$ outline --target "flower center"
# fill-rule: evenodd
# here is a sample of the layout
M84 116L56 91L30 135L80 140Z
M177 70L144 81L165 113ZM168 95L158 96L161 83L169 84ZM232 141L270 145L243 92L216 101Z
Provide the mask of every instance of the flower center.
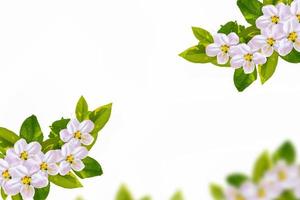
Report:
M6 180L12 179L11 178L10 174L8 170L6 170L2 172L2 177Z
M272 16L271 19L272 23L277 24L280 22L280 18L277 16Z
M298 34L295 32L293 32L289 34L288 39L288 40L292 42L296 42L297 38L298 38Z
M264 188L259 188L258 190L258 194L257 194L259 198L263 198L266 197L266 192Z
M74 138L79 139L80 140L82 136L82 135L80 131L76 131L74 134Z
M46 171L48 168L48 164L46 162L42 162L42 164L40 164L40 169Z
M274 46L275 42L276 41L272 38L268 38L267 40L267 44L271 46L271 47Z
M246 54L245 56L244 54L244 59L247 61L252 62L253 58L253 55L251 54Z
M66 157L66 161L70 163L71 165L74 161L74 156L73 155L69 155Z
M222 45L220 48L223 53L227 54L229 51L230 47L227 45Z
M28 158L28 153L25 151L24 151L20 154L20 158L23 160L27 160Z
M24 185L30 185L31 183L31 177L26 176L22 178L21 181Z
M235 196L235 200L245 200L245 199L242 195L238 194Z
M286 175L285 171L281 170L278 172L278 177L279 181L285 181L287 178L287 173Z

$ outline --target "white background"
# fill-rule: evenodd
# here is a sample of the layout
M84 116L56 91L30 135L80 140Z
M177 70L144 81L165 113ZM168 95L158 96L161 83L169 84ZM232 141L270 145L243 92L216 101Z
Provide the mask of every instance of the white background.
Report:
M45 134L48 134L51 122L62 117L74 116L75 105L80 95L84 95L93 108L113 101L113 111L112 116L91 153L102 165L105 175L84 181L84 189L67 190L53 186L49 199L71 199L81 194L86 200L113 199L120 183L127 183L137 197L150 193L156 200L166 200L177 188L181 188L188 200L211 199L207 189L210 182L223 183L224 176L233 171L249 172L258 153L265 149L272 150L286 139L292 139L299 146L300 120L300 66L285 63L281 61L275 75L266 85L262 86L257 82L243 93L238 93L233 85L232 78L233 69L222 69L209 64L203 65L189 63L177 56L181 51L197 43L191 31L190 26L201 26L213 33L217 31L219 25L231 20L246 24L236 5L235 0L218 1L196 0L164 0L56 1L1 1L0 6L0 125L18 132L21 122L32 113L37 115Z

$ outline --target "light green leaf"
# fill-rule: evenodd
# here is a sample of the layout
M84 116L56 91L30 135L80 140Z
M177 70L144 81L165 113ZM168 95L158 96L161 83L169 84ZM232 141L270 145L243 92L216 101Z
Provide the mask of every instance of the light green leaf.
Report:
M43 134L40 127L39 123L36 117L37 116L31 115L33 116L28 117L23 123L20 130L20 137L25 139L28 142L36 141L38 142L42 142L43 140Z
M188 61L195 63L210 63L213 59L213 58L206 55L206 50L204 46L202 45L199 45L192 47L179 54L179 56L180 56Z
M59 134L61 130L66 128L68 123L70 120L71 119L67 119L61 118L61 119L54 122L52 124L50 127L51 131L49 135L49 138L58 138L60 137Z
M88 105L84 97L82 96L81 96L77 104L75 112L76 114L76 118L80 121L82 121L86 119L88 112Z
M266 5L276 5L280 2L282 1L280 0L263 0L263 4Z
M22 196L19 194L16 195L10 197L12 198L10 199L15 200L23 200Z
M236 69L234 73L234 82L235 86L239 92L241 92L243 91L253 83L257 78L257 70L255 69L253 73L249 74L245 74L243 68L238 68L240 69Z
M35 191L34 198L32 199L37 200L46 200L49 194L50 188L50 184L49 182L48 186L47 186L43 188L36 188Z
M70 173L64 176L58 175L53 176L49 176L49 180L56 185L57 185L64 188L70 189L74 188L78 188L82 187L82 185L75 175L72 173Z
M198 27L192 27L192 30L195 36L200 42L201 44L205 46L211 43L213 43L213 38L212 36L208 31Z
M173 196L169 199L172 200L184 200L184 199L183 195L181 191L177 191L177 193L176 191L174 195L173 193Z
M15 143L19 140L19 136L13 132L5 128L0 127L0 148L1 152L5 154L7 149L13 147Z
M41 143L42 147L42 151L45 153L49 151L50 150L60 149L61 147L64 143L58 138L50 138L46 140Z
M1 196L3 200L6 200L8 196L4 191L2 187L1 190Z
M218 32L219 33L223 33L227 35L233 32L234 32L238 35L240 35L240 33L244 31L245 27L241 25L239 25L236 21L233 21L229 22L224 25L222 25Z
M258 66L258 70L260 77L261 83L263 84L271 78L275 71L278 63L278 53L274 52L272 56L269 57L267 61L264 65L260 65Z
M214 200L225 200L225 197L224 192L221 186L220 186L216 184L211 184L210 187L210 192Z
M237 3L237 4L245 18L247 22L251 24L251 25L255 25L256 19L264 14L262 12L262 8L263 4L260 1L256 0L238 0Z
M290 141L286 141L288 142L283 143L275 152L273 156L273 160L276 162L282 160L286 161L286 163L291 164L293 164L295 162L296 158L296 151L294 146Z
M300 52L299 52L294 49L293 50L290 54L289 54L286 56L281 56L281 58L288 62L293 63L300 63Z
M240 42L248 43L254 36L259 35L260 35L261 31L254 25L254 26L247 27L247 28L241 31L240 36Z
M143 197L139 200L149 200L153 199L149 196L144 196L146 197Z
M99 163L94 159L90 157L86 157L86 158L82 160L85 166L85 168L81 171L78 172L76 171L73 172L79 177L83 179L85 178L89 178L97 176L101 176L103 173L102 169Z
M226 179L227 183L238 188L246 181L250 179L245 175L240 173L235 173L233 174L232 174L228 176L227 177Z
M299 199L295 197L294 193L291 191L286 191L282 193L279 198L275 199L278 200L299 200Z
M131 194L130 192L125 185L122 185L119 189L115 198L115 200L134 200L134 199Z
M252 177L254 182L256 183L260 181L261 179L270 168L271 168L272 164L270 157L268 152L265 152L261 154L256 161L254 166L253 171Z

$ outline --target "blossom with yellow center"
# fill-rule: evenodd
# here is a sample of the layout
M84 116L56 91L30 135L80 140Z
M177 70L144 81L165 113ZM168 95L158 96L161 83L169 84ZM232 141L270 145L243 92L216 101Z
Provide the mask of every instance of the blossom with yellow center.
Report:
M273 24L278 24L280 22L280 18L277 16L273 16L272 15L271 20Z
M31 183L31 177L26 176L21 179L22 184L26 185L30 185Z
M288 40L294 43L294 41L295 43L298 37L298 34L295 32L291 32L288 37Z
M6 170L2 172L2 175L3 179L7 180L11 179L11 176L8 170Z
M21 151L20 158L23 160L28 160L28 152L24 151L22 153Z
M252 62L253 60L253 55L251 54L246 54L245 56L244 54L244 59L249 62Z

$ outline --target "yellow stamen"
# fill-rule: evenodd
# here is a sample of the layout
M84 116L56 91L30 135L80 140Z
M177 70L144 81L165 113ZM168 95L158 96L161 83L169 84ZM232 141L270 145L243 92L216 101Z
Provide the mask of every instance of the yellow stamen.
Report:
M227 45L222 45L221 48L220 48L223 53L227 54L229 51L230 47Z
M66 157L66 161L70 163L71 165L74 161L74 159L73 155L69 155Z
M278 172L278 177L279 181L285 181L287 179L287 175L285 171L281 170Z
M253 55L251 54L246 54L245 56L244 54L244 59L247 61L252 62L253 58Z
M297 14L296 16L299 22L300 22L300 14Z
M274 45L276 41L272 38L268 38L267 41L267 45L268 43L271 47L274 46Z
M2 177L6 180L12 179L11 178L10 174L8 170L6 170L2 172Z
M21 181L24 185L30 185L31 183L31 177L26 176L22 178Z
M259 188L258 190L258 194L257 194L259 198L263 198L266 197L266 192L264 188Z
M238 194L235 196L235 200L245 200L245 199L242 195Z
M25 151L24 151L20 154L20 158L23 160L27 160L28 158L28 153Z
M297 38L298 38L298 34L295 32L293 32L289 34L288 39L288 40L292 42L296 42Z
M48 164L45 162L44 162L40 165L40 169L46 171L48 168Z
M280 22L280 18L277 16L272 16L271 19L272 23L277 24Z
M82 135L80 131L76 131L74 134L74 138L79 139L80 140L82 136Z

